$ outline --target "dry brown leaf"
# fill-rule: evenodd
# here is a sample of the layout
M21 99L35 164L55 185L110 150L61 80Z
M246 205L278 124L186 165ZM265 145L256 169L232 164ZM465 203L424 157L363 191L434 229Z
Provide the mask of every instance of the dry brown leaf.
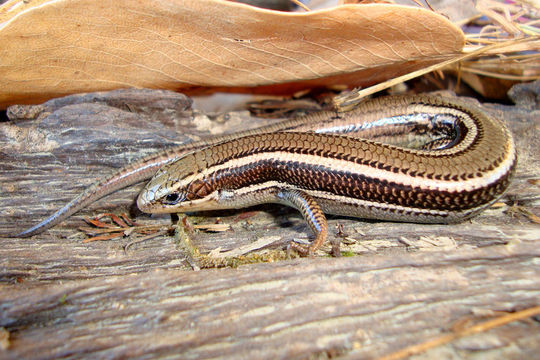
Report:
M0 107L15 103L34 103L70 93L106 90L125 87L142 87L187 90L203 87L236 88L263 86L262 91L275 90L274 84L289 83L278 90L297 90L302 87L335 84L346 84L352 86L367 86L443 60L460 52L464 44L464 34L443 16L421 8L382 4L364 5L347 5L324 10L304 13L284 13L261 9L237 3L214 0L112 1L74 0L10 0L0 7Z

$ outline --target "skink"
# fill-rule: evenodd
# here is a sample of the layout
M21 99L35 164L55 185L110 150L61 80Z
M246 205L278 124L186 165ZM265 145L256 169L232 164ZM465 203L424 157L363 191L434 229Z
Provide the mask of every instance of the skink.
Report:
M139 195L138 206L142 211L153 213L179 212L239 208L264 203L280 203L299 209L316 237L309 246L295 242L289 245L302 253L313 254L326 239L328 230L324 213L398 221L429 223L446 223L459 221L474 215L497 200L507 188L516 164L516 152L510 133L504 125L477 108L459 101L430 96L380 98L361 104L354 110L342 113L324 113L325 122L309 132L283 132L249 135L226 141L186 155L162 167ZM361 134L363 128L374 137L393 136L398 144L407 137L424 139L424 144L418 149L410 148L342 135L350 130ZM425 141L425 134L433 136ZM316 116L307 116L311 121Z
M85 206L112 192L155 175L140 194L137 202L140 209L146 212L176 212L236 208L269 202L285 204L298 208L316 236L309 246L293 242L290 246L301 252L312 254L326 239L328 230L324 213L398 221L445 223L460 221L474 215L497 200L507 188L516 165L516 150L510 133L503 123L491 117L479 108L459 100L434 96L397 96L367 101L346 112L324 111L255 130L185 145L142 160L97 183L52 216L17 236L31 236L53 226Z

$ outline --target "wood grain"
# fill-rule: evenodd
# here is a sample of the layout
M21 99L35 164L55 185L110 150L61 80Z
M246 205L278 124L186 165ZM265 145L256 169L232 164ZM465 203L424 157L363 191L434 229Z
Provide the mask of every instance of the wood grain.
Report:
M368 222L337 217L330 217L331 237L335 237L338 223L346 235L342 248L355 256L328 260L323 251L315 258L242 266L236 269L190 271L183 252L173 236L163 236L123 249L130 239L82 244L83 235L75 229L83 224L80 214L42 235L27 239L0 239L0 324L10 335L10 348L0 351L0 358L118 357L245 358L372 358L448 333L457 322L488 319L498 311L515 311L540 304L540 232L526 212L539 215L540 188L532 180L538 180L540 161L538 130L539 109L492 105L488 109L507 121L515 135L520 157L517 175L501 206L490 209L469 222L449 226ZM106 171L161 147L217 132L234 131L247 126L248 113L238 112L211 118L191 109L189 99L170 92L132 90L56 99L38 108L10 108L10 116L19 120L0 124L0 230L22 229L46 216ZM266 236L276 238L272 248L282 247L292 238L306 238L308 229L298 213L285 207L264 206L242 211L212 213L190 217L192 223L213 224L218 217L233 230L218 233L196 232L192 236L193 242L205 252L217 247L230 250ZM534 358L540 348L540 324L535 320L514 323L431 350L426 358L489 356L493 358ZM107 211L129 211L136 193L136 188L109 196L82 213L93 215ZM152 219L138 213L137 222L171 224L167 217ZM253 119L248 126L257 126L271 120Z
M540 255L538 244L522 242L516 245L433 253L410 253L334 259L304 259L280 263L252 265L237 269L207 270L198 272L150 270L142 274L58 283L42 286L38 289L24 289L24 283L2 292L0 323L11 331L11 349L3 353L5 359L76 357L91 354L98 357L119 358L166 357L175 356L187 359L230 358L324 358L343 355L347 358L374 358L405 346L440 336L459 321L488 318L498 311L515 311L538 304L540 293L540 273L537 260ZM496 358L532 358L539 349L540 325L533 321L511 324L491 332L464 339L434 352L428 357L436 358L446 353L459 357L465 353L498 352Z

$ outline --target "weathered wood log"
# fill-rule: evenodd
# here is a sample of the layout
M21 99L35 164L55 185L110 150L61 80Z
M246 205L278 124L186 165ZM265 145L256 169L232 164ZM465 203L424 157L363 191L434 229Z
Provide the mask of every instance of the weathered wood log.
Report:
M345 354L349 358L371 359L407 346L435 338L452 331L453 326L466 320L491 318L497 311L517 311L537 304L540 297L539 243L522 241L510 245L461 250L361 256L335 259L302 259L279 263L251 265L235 269L207 270L196 272L151 270L146 273L95 279L63 282L27 289L24 284L5 286L0 297L0 323L11 332L11 347L0 354L5 359L39 359L88 356L103 358L162 358L175 357L186 359L232 358L255 359L327 358ZM532 321L511 324L431 350L425 358L462 358L469 354L483 353L497 359L533 359L540 348L540 323Z
M50 231L29 239L0 239L0 324L11 335L11 346L0 354L0 358L30 358L79 357L89 353L102 357L162 357L203 358L216 357L297 358L345 355L361 359L379 356L449 331L456 321L492 311L514 311L539 304L540 280L539 252L540 230L533 217L539 214L540 141L538 137L539 108L489 106L496 116L506 119L516 137L520 157L516 179L500 204L468 222L450 226L389 223L330 217L330 228L342 227L343 249L357 255L352 258L328 259L300 259L228 269L190 272L184 253L173 236L164 235L123 249L129 239L82 244L83 234L76 229L85 223L80 217L110 211L117 213L131 210L138 188L126 190L105 198ZM268 122L239 112L211 118L190 109L190 100L176 93L144 90L130 90L57 99L40 106L10 108L11 122L0 123L0 229L4 232L24 229L57 209L96 179L127 162L161 148L207 135L259 126ZM276 206L263 206L248 210L211 213L191 219L202 224L213 224L218 217L233 230L218 233L196 232L190 236L203 253L219 247L226 251L265 237L275 240L272 248L279 248L293 238L307 237L308 229L296 211ZM532 321L508 325L437 349L430 357L452 354L463 357L483 351L495 358L533 358L539 349L540 325ZM138 222L171 224L168 217L153 219L136 212Z

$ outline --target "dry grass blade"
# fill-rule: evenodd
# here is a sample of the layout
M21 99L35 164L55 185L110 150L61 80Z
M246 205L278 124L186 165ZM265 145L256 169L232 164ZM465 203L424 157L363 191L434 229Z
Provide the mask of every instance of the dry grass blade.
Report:
M464 49L464 52L475 51L483 47L499 43L508 44L503 48L490 49L480 54L477 58L462 62L458 67L454 65L453 70L462 74L478 75L505 80L520 81L528 81L540 79L540 23L537 17L538 9L531 8L523 2L507 3L490 0L478 0L477 7L480 13L489 19L489 23L483 26L478 33L466 34L467 45ZM524 38L530 41L522 42L518 40ZM477 88L480 93L485 94Z
M289 0L298 6L306 11L311 11L309 7L308 7L300 1L298 0Z
M341 111L346 111L354 106L359 102L363 101L366 97L375 93L391 87L395 85L415 78L431 72L443 69L467 59L477 57L489 51L497 49L500 50L506 47L512 47L520 43L534 42L534 39L523 39L511 40L507 42L496 43L488 46L482 47L472 52L467 53L446 61L412 72L364 89L341 94L333 99L334 105L335 108Z
M529 219L532 222L536 224L540 224L540 217L539 217L535 214L523 206L516 205L509 207L508 211L512 216L517 217L520 215L522 215Z
M479 10L491 19L490 23L484 26L479 33L466 34L467 46L463 49L463 53L452 58L410 73L385 81L373 86L347 94L341 95L334 99L335 106L341 110L345 110L370 95L405 81L436 71L451 71L457 74L459 78L465 79L474 88L483 95L487 96L480 85L481 81L471 77L473 75L479 75L492 78L515 81L530 81L540 79L540 31L538 19L532 20L523 15L531 16L529 10L518 4L509 4L488 0L478 2ZM474 21L478 17L473 17L467 21Z
M520 311L495 318L472 326L464 327L454 332L423 343L405 348L396 352L380 358L377 360L394 360L403 359L426 351L432 348L446 344L459 338L487 331L494 328L502 326L511 322L522 320L540 314L540 306L536 306Z

